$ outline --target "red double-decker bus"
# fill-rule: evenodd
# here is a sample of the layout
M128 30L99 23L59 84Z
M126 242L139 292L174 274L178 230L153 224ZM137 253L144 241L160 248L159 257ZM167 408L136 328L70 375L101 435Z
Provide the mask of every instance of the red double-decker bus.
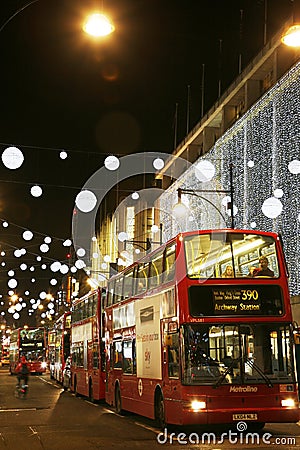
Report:
M10 373L15 375L15 368L20 360L21 356L25 356L29 364L30 373L41 374L45 372L47 368L46 355L46 335L45 328L41 327L36 328L30 327L25 327L12 330L10 337L9 360L10 360L9 365Z
M50 375L51 378L62 384L63 380L63 373L67 359L70 355L70 347L71 325L71 311L66 312L59 317L54 324L52 329L48 333L48 355Z
M104 346L102 327L101 290L97 289L74 301L72 308L71 337L71 390L78 394L88 397L92 402L104 399L105 395L105 367Z
M227 229L221 230L184 232L109 280L105 303L107 371L106 401L118 411L127 410L156 420L161 427L170 424L182 425L197 424L232 423L243 420L260 429L267 422L297 422L299 418L298 394L296 381L292 319L288 285L288 276L280 237L274 233Z

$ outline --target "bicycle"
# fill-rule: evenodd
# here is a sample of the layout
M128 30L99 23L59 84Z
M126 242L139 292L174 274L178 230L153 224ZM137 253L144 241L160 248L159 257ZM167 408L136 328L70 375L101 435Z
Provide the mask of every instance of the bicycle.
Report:
M15 392L15 397L18 398L25 399L27 395L28 388L28 384L25 384L24 380L20 380L20 383L16 385Z

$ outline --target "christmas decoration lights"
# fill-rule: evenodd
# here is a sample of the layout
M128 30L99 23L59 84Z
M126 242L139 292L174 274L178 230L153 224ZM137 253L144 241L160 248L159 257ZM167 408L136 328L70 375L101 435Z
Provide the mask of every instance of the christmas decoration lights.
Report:
M177 191L178 187L194 190L230 190L229 165L233 164L234 203L235 227L243 229L256 229L279 232L283 237L285 251L290 273L290 291L292 295L300 295L300 276L299 265L300 243L300 149L300 63L298 63L271 89L255 104L220 138L206 155L200 158L159 198L160 222L164 224L164 233L168 239L181 230L212 229L231 226L228 215L225 223L216 209L209 202L214 203L221 213L225 212L226 202L221 203L225 195L216 193L204 193L199 196L189 196L189 214L195 219L189 221L187 217L179 220L173 213L173 206L178 202ZM213 165L215 172L213 178L205 182L206 176L199 176L199 168Z

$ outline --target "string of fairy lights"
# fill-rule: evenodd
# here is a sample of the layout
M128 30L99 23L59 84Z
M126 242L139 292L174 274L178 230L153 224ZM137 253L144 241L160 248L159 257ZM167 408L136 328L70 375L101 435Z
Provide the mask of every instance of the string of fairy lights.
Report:
M300 63L298 63L217 141L209 153L197 160L160 198L161 221L164 225L164 230L169 239L178 229L178 217L174 217L173 210L177 200L177 192L178 187L194 190L205 189L230 189L229 173L229 165L233 163L234 203L234 220L236 228L261 230L278 232L282 234L286 256L290 274L290 295L300 295L300 276L299 265L300 243L300 84ZM220 215L206 200L192 196L181 199L189 209L189 213L183 220L185 230L218 228L222 222L224 227L230 225L229 217L230 211L224 207L224 195L212 194L202 194L214 202L222 213L227 214L226 223L221 220ZM199 171L207 174L206 179L199 178ZM206 170L207 163L215 169Z

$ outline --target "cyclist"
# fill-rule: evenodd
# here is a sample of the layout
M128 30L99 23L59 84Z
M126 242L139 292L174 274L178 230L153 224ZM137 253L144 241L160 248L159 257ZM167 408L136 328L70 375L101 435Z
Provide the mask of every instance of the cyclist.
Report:
M18 386L22 385L21 384L21 380L24 380L24 384L27 385L28 385L28 379L30 372L28 363L25 356L22 356L20 361L16 367L16 371L18 380Z

